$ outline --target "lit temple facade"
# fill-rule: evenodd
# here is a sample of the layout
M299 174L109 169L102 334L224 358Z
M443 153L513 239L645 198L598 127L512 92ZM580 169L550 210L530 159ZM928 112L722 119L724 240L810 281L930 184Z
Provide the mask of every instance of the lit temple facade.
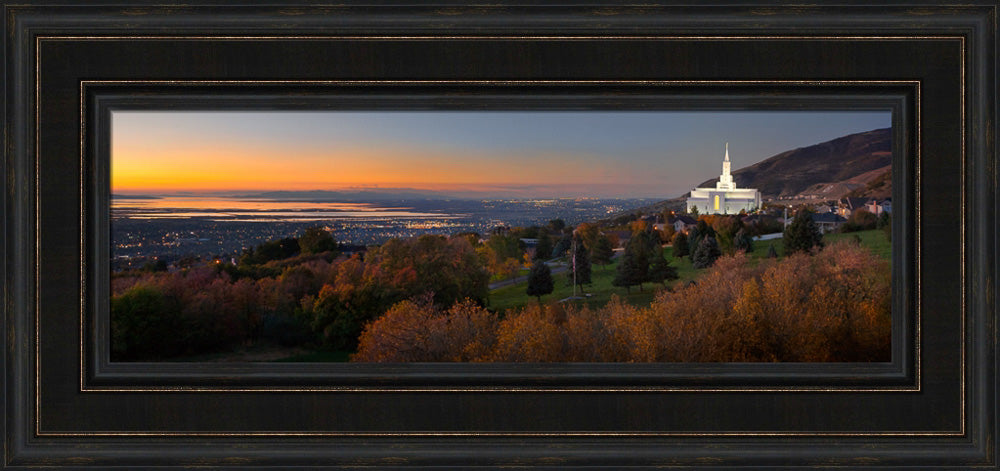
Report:
M731 164L728 152L728 144L727 142L722 172L715 188L697 188L692 190L690 196L687 200L687 207L689 212L697 211L698 214L736 214L742 211L750 212L761 207L761 195L757 189L737 188L731 174Z

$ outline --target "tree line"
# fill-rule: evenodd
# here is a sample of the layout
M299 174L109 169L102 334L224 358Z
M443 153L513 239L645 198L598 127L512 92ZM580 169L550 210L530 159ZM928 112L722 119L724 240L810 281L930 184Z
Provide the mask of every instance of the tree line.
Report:
M890 279L888 263L857 244L839 243L812 252L754 263L741 251L723 256L694 283L671 291L662 289L649 307L638 307L616 300L599 309L559 304L550 305L534 304L498 315L467 299L446 307L418 298L400 301L363 330L354 362L459 361L542 362L561 361L639 362L842 361L889 361L890 338Z
M112 279L111 318L112 354L113 360L152 360L231 349L263 342L291 346L353 350L363 326L400 301L421 295L442 306L466 299L483 305L487 297L489 275L475 249L466 238L426 235L407 240L394 239L359 256L338 257L331 235L310 229L300 237L267 242L247 251L237 264L216 263L172 271L137 271L118 274Z

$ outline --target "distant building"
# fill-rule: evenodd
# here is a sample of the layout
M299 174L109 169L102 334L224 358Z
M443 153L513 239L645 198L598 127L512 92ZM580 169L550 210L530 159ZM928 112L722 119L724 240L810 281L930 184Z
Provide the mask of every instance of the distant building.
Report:
M879 201L875 199L872 199L865 203L865 209L875 215L879 215L883 212L891 213L891 199L886 199L882 201Z
M868 200L867 198L846 197L839 199L836 213L839 215L846 218L859 209L864 209Z
M687 232L691 228L697 226L697 221L689 216L681 215L676 215L668 218L667 220L667 224L673 226L674 232ZM664 230L661 227L660 230Z
M618 247L624 247L632 235L632 231L628 230L609 230L604 232L604 234L613 240L616 239L618 240Z
M692 190L690 196L687 200L687 207L689 212L696 211L700 214L736 214L742 211L750 212L761 207L761 195L757 189L737 188L731 174L731 164L728 152L728 144L727 142L722 172L715 188L697 188Z
M811 217L813 221L822 233L826 233L835 231L843 224L847 221L845 218L832 212L827 212L825 213L813 213Z

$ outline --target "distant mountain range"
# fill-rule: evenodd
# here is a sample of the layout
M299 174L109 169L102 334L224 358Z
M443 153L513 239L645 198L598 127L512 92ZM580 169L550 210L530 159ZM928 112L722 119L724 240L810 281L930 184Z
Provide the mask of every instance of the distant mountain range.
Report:
M342 190L276 191L264 192L244 195L240 197L283 200L318 201L357 201L361 202L394 201L417 199L422 200L430 199L451 198L452 196L441 192L404 188L388 189L379 189Z

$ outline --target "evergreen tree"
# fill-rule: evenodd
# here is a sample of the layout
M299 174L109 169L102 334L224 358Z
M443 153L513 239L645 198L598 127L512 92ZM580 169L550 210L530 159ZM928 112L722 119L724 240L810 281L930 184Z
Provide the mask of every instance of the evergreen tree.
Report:
M696 250L700 245L703 239L709 236L716 239L716 233L712 227L706 223L705 219L699 219L695 228L693 228L688 238L689 247L692 252ZM715 244L718 245L717 239Z
M642 233L642 240L646 245L647 253L651 256L655 250L662 247L661 239L658 231L651 225Z
M648 279L652 282L658 282L665 285L666 280L673 280L679 278L676 267L672 266L669 261L664 255L662 248L654 252L648 271Z
M554 283L550 269L544 262L538 262L533 265L528 276L526 295L537 297L539 302L541 302L541 296L552 293L554 289Z
M618 266L617 266L615 278L613 279L612 284L619 287L626 287L627 293L630 293L630 287L640 283L642 278L642 271L637 260L634 251L630 251L626 249L622 256Z
M778 255L775 248L773 243L771 243L768 250L767 254L767 258L776 258L779 256Z
M551 239L546 232L542 231L539 235L538 242L535 249L534 258L536 260L546 260L552 257L553 245Z
M734 247L737 251L741 250L748 254L753 252L754 248L754 244L753 239L745 229L746 228L741 228L734 236Z
M601 234L597 240L593 251L592 252L592 262L601 265L602 269L611 262L614 252L611 242L606 235Z
M785 230L783 239L785 248L785 254L788 255L798 252L810 253L813 247L823 247L822 234L812 218L812 211L804 209L798 212L792 222Z
M688 230L687 238L688 252L689 256L697 248L701 238L697 227L693 227Z
M649 274L650 246L648 239L647 233L643 231L635 234L630 238L625 248L622 261L615 279L622 277L619 283L627 283L615 285L629 287L636 284L642 292L642 283L649 280ZM621 265L627 265L623 269Z
M706 235L701 241L695 250L691 257L693 267L700 269L710 267L721 254L721 252L713 235Z
M569 283L571 284L575 281L576 284L581 286L591 283L591 263L588 252L579 236L574 238L575 249L574 254L569 261L571 269Z
M679 258L689 255L688 236L683 232L677 232L674 237L672 242L673 250L673 256Z

